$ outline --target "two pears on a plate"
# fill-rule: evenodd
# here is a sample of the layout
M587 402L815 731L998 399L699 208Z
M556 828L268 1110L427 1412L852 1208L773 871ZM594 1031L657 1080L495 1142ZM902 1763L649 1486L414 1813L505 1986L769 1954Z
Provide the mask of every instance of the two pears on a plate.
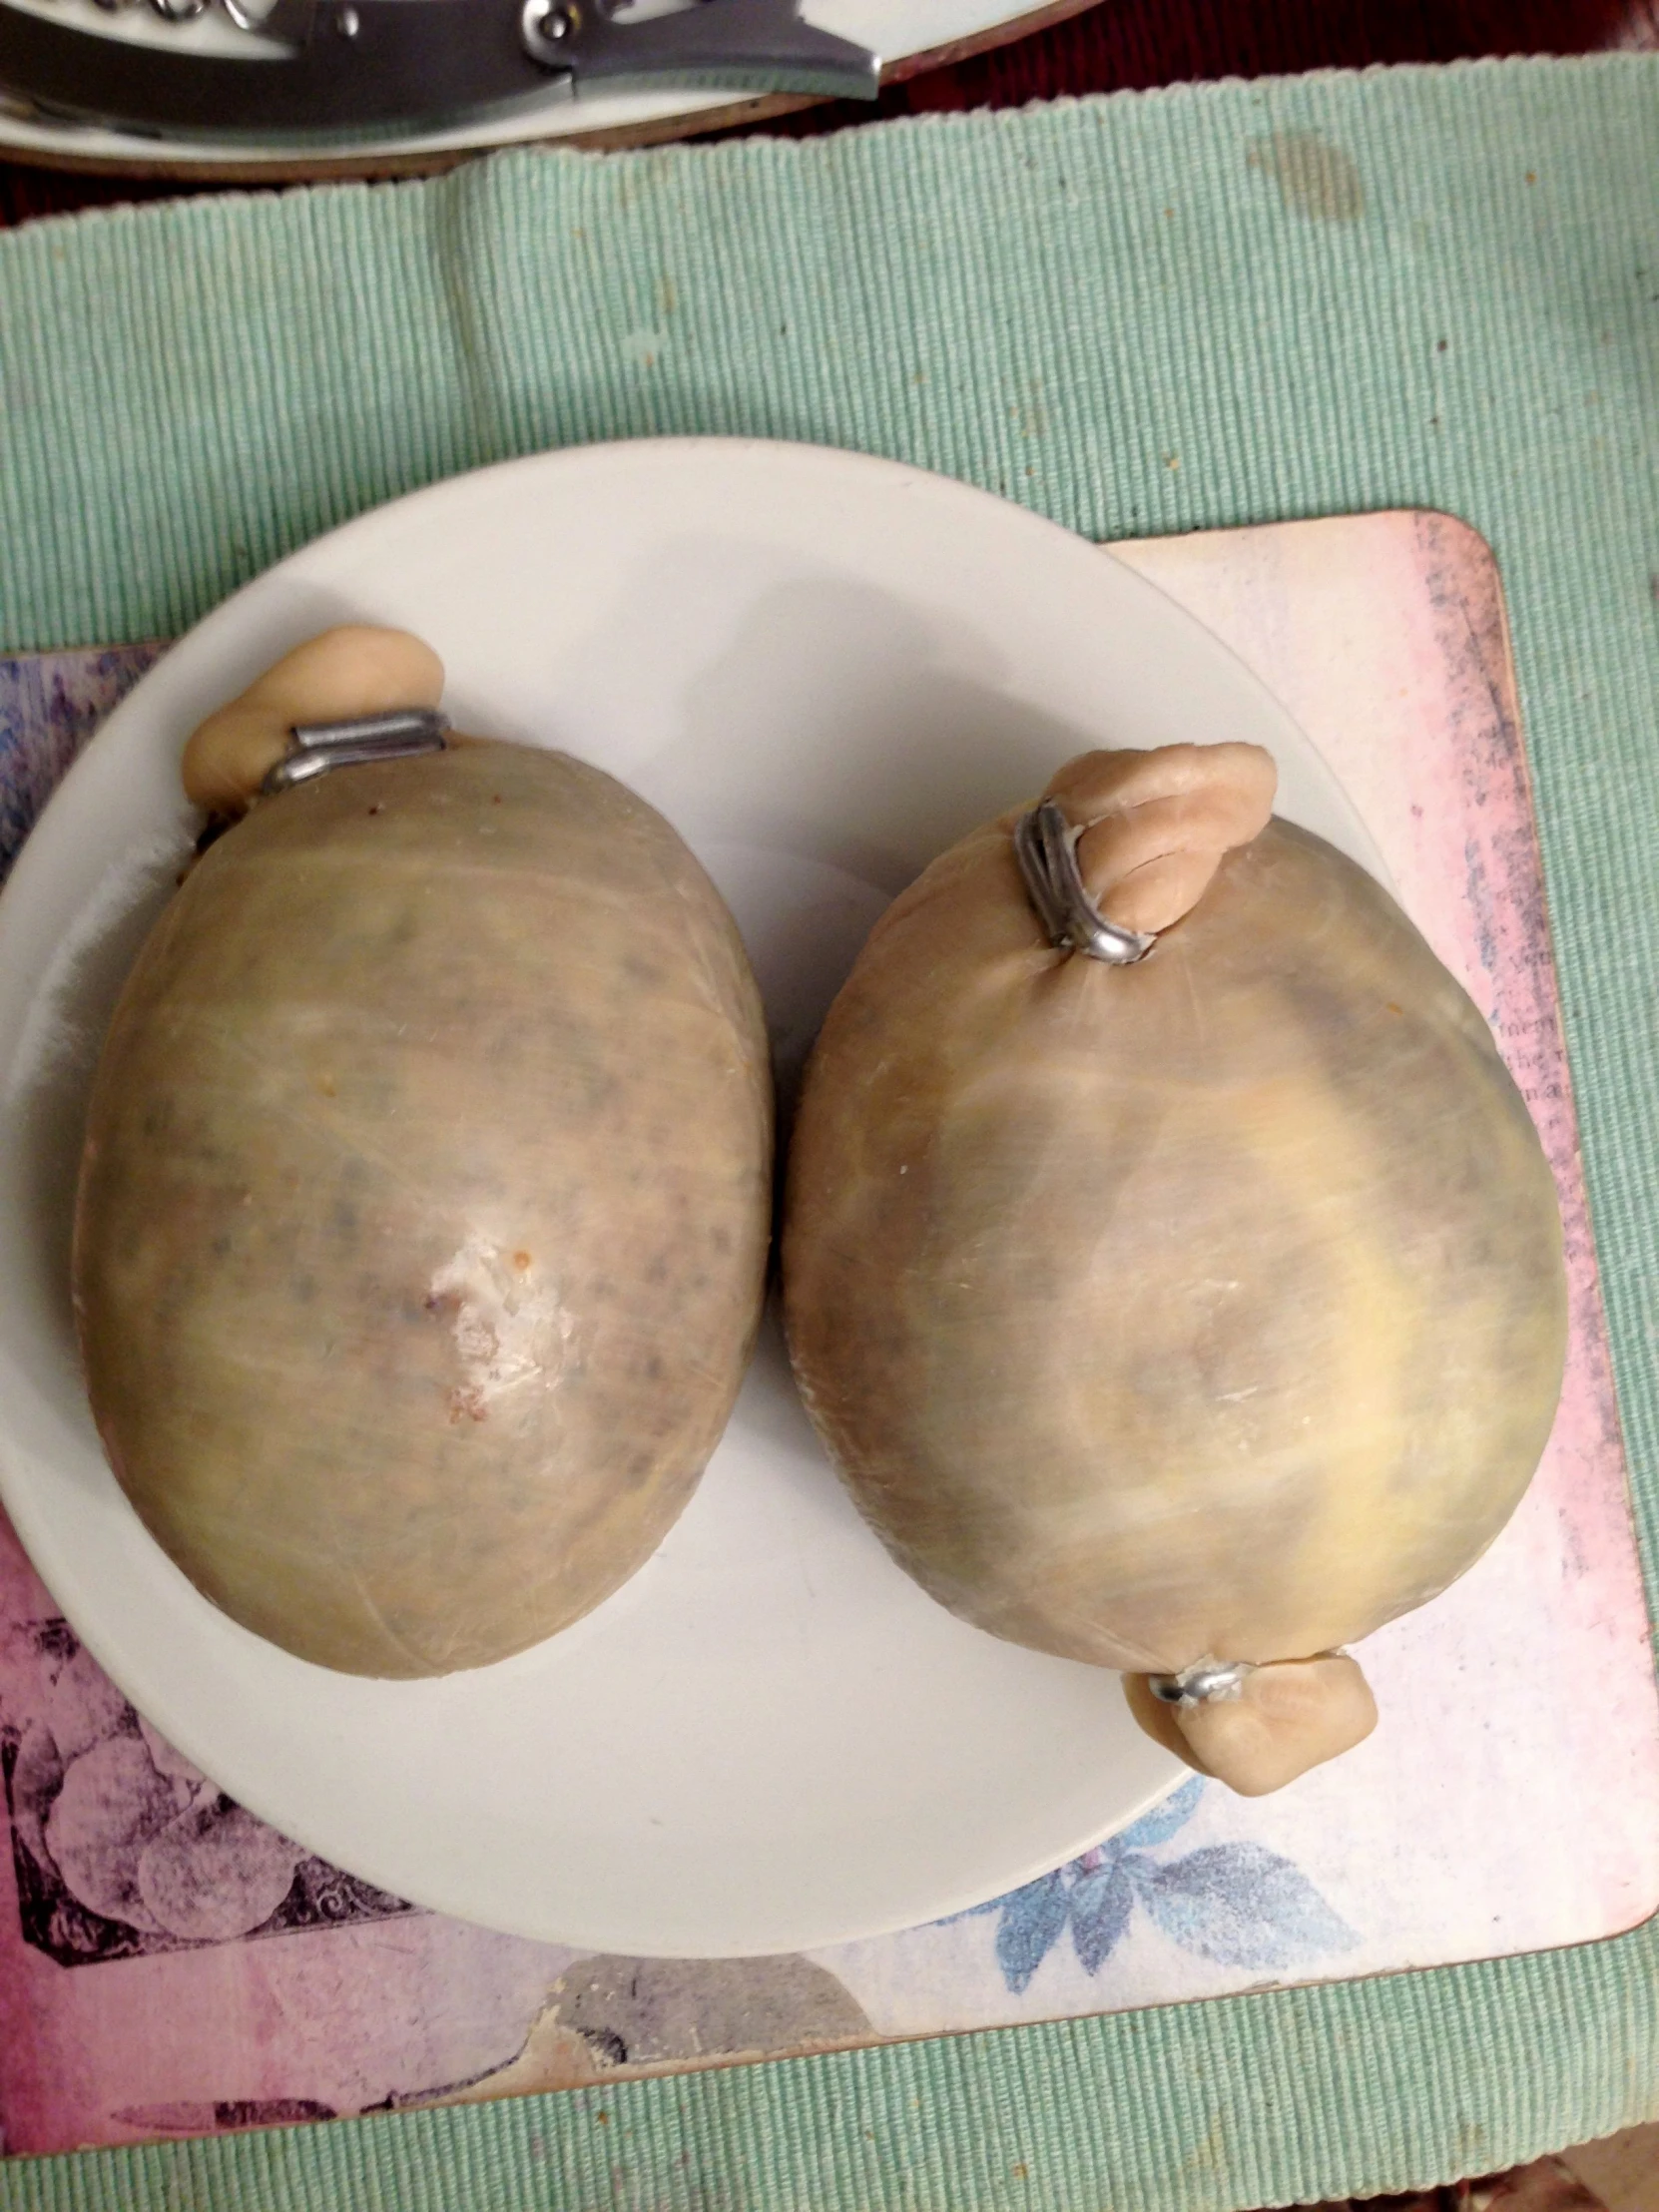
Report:
M1249 1792L1270 1789L1364 1737L1376 1712L1348 1645L1447 1586L1508 1520L1544 1448L1562 1380L1567 1304L1554 1186L1531 1121L1478 1012L1382 888L1325 842L1273 817L1274 765L1256 748L1226 744L1083 756L1043 795L1075 902L1122 958L1057 943L1019 852L1024 811L987 825L937 858L879 920L824 1024L794 1121L782 1234L785 1309L797 1382L830 1456L882 1543L936 1600L997 1636L1124 1672L1136 1717L1191 1763ZM199 1589L245 1626L311 1662L368 1676L429 1676L497 1661L578 1620L640 1567L685 1505L729 1417L761 1317L773 1215L773 1089L760 996L734 920L676 830L617 781L564 755L451 734L425 752L291 776L296 739L439 702L442 667L405 633L349 627L303 644L190 738L182 773L216 830L151 933L115 1010L93 1097L75 1224L75 1300L93 1409L115 1473L149 1528Z

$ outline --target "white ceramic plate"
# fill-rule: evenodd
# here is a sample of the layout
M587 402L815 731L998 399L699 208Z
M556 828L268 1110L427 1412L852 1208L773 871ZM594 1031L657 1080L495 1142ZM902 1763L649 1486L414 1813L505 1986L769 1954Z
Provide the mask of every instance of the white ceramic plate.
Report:
M598 93L575 100L556 96L488 123L381 138L357 147L304 145L293 140L242 142L157 138L36 117L0 105L0 149L17 156L136 174L197 175L317 174L402 163L406 166L505 145L560 140L623 143L672 137L744 120L745 113L769 112L773 104L726 91L671 86L663 90ZM1052 0L809 0L803 12L810 21L879 54L887 75L908 76L963 49L976 51L1021 34L1062 12ZM147 43L166 43L170 27L158 26ZM206 31L192 26L184 36L202 44Z
M431 641L450 672L446 704L458 728L570 750L627 780L678 824L730 899L758 966L786 1086L872 919L932 854L1086 747L1227 736L1271 747L1282 769L1281 810L1382 872L1364 830L1306 740L1228 651L1154 588L1084 541L987 495L910 468L818 448L684 439L557 452L453 480L357 519L253 583L180 642L111 718L44 814L0 902L0 1490L26 1547L78 1632L141 1711L234 1796L306 1847L413 1901L527 1936L649 1955L802 1949L910 1925L998 1895L1090 1846L1168 1788L1181 1770L1131 1724L1116 1676L1017 1649L958 1623L908 1583L861 1524L812 1439L775 1332L764 1341L729 1431L692 1506L642 1573L578 1626L499 1666L427 1683L368 1682L308 1666L247 1633L200 1598L142 1528L105 1466L82 1393L67 1303L67 1231L87 1084L114 994L189 842L175 763L194 724L304 636L342 619L402 624Z

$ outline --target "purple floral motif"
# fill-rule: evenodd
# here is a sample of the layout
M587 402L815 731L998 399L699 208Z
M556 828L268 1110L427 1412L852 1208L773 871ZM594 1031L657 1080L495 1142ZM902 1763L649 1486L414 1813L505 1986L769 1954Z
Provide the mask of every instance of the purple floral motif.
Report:
M0 1623L0 1850L4 1850L8 1814L22 1937L61 1965L72 1966L412 1914L416 1909L302 1851L233 1802L157 1733L103 1674L64 1619Z
M1230 1966L1273 1968L1352 1947L1359 1939L1291 1861L1253 1842L1226 1842L1164 1860L1153 1855L1192 1819L1206 1786L1196 1777L1138 1821L1076 1861L974 1911L998 1916L994 1952L1007 1986L1014 1994L1025 1990L1043 1959L1069 1929L1078 1961L1092 1976L1124 1937L1139 1905L1165 1936L1197 1955Z
M0 657L0 880L47 800L97 728L165 649L152 643L40 656Z

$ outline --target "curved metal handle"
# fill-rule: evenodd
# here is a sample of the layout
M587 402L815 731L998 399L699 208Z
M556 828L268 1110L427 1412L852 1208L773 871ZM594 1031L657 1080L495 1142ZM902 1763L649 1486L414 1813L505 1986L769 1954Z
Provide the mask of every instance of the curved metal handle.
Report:
M574 73L578 90L589 82L614 84L632 79L712 79L726 85L752 82L763 89L814 92L870 99L878 91L880 63L876 54L801 20L798 0L702 0L696 5L636 22L612 0L524 0L520 30L527 52L545 67Z

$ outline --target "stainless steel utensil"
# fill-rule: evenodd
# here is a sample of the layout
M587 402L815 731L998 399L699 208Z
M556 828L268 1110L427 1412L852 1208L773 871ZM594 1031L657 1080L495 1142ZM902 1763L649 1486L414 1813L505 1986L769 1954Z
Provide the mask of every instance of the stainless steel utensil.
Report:
M674 82L871 98L879 85L879 57L802 20L799 0L699 0L672 13L649 13L625 0L0 0L0 93L53 115L158 137L339 139L445 126L592 88Z

